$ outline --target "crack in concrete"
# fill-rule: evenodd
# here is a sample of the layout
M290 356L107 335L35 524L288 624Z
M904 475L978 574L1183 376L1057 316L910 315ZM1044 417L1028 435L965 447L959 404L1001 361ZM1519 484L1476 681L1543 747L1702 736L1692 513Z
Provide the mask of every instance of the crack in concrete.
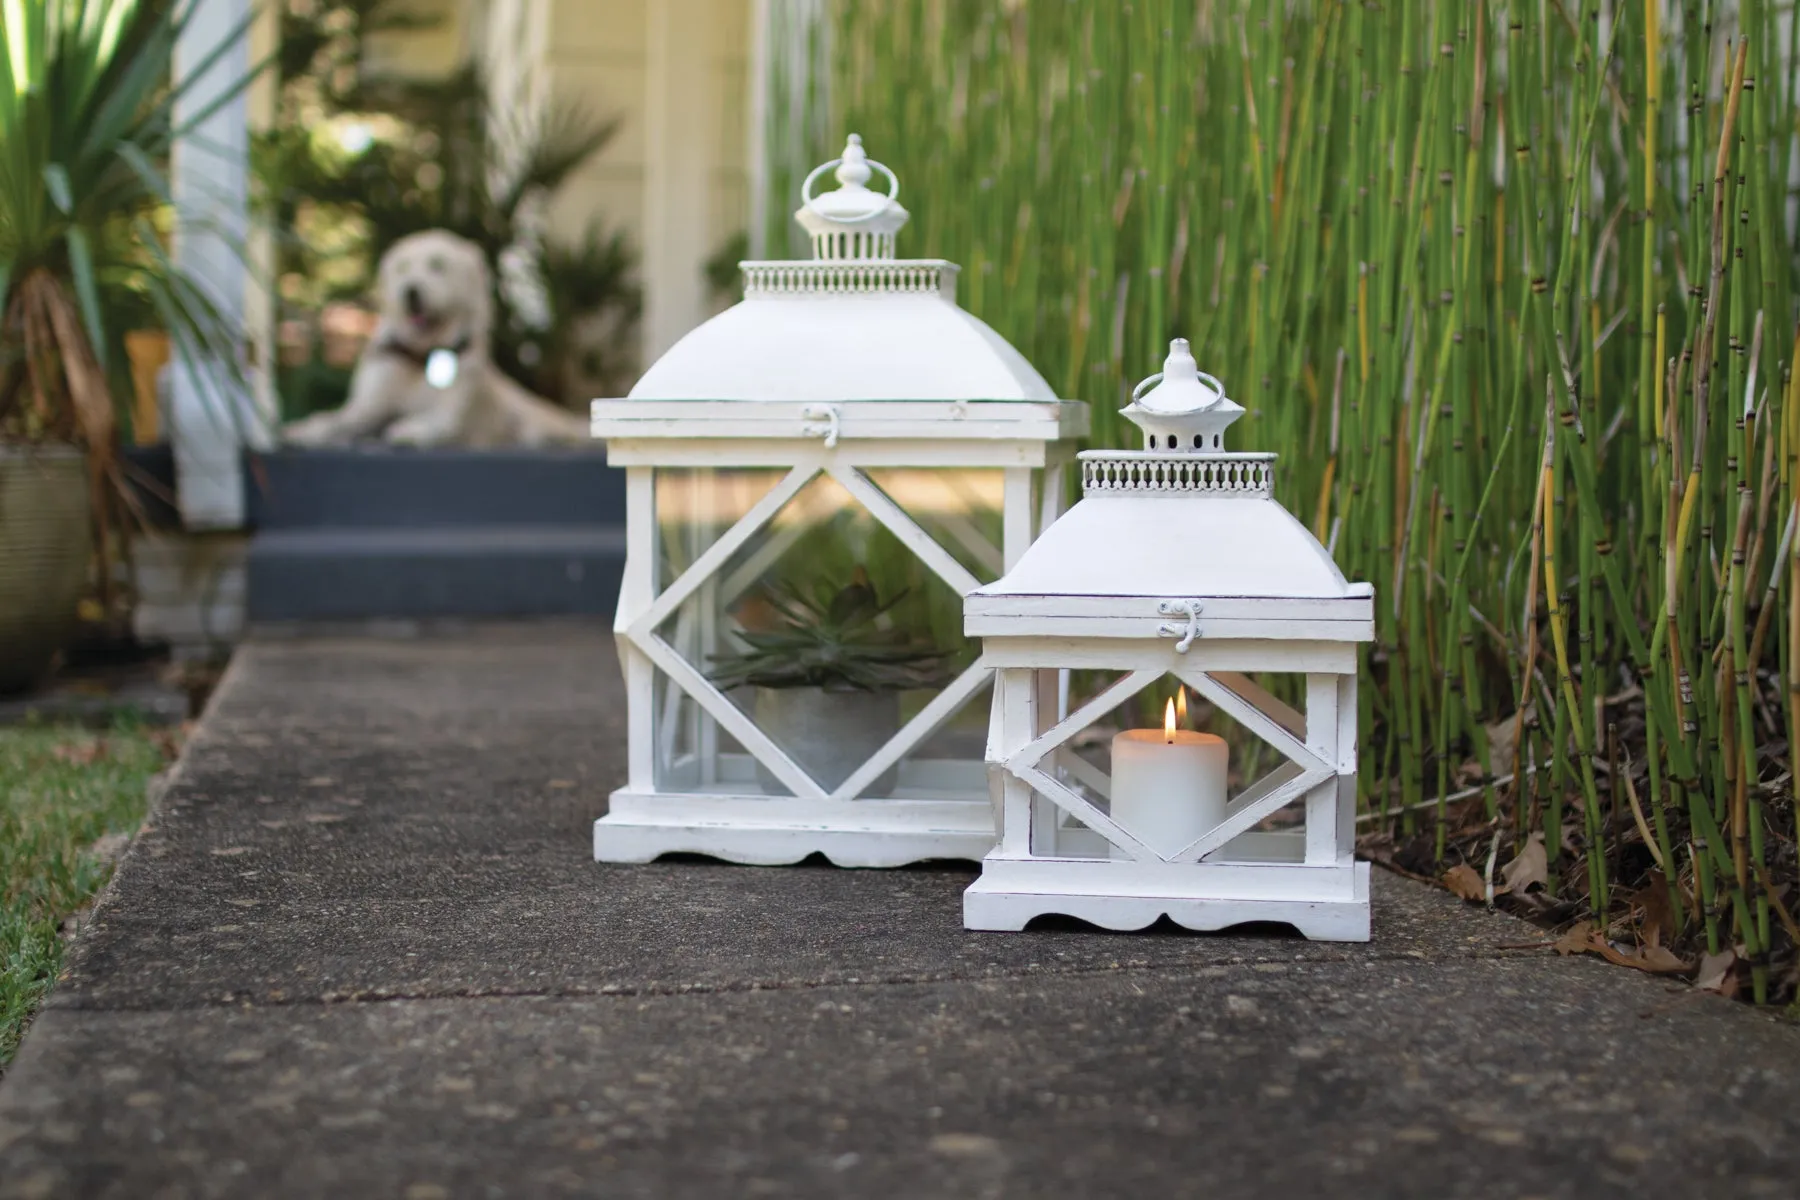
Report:
M170 1004L91 1003L66 993L46 1007L86 1013L172 1013L230 1009L334 1008L353 1005L443 1001L623 999L867 989L895 986L1017 981L1035 978L1071 978L1133 972L1189 973L1199 977L1220 977L1236 973L1253 974L1271 965L1287 968L1361 966L1368 968L1399 963L1425 964L1448 959L1503 962L1526 961L1531 948L1499 949L1433 957L1414 952L1390 952L1361 957L1302 959L1263 959L1230 963L1118 963L993 970L980 972L927 972L870 977L750 980L719 982L609 984L544 988L460 988L416 990L369 988L296 997L258 998L251 994L228 993L216 999Z

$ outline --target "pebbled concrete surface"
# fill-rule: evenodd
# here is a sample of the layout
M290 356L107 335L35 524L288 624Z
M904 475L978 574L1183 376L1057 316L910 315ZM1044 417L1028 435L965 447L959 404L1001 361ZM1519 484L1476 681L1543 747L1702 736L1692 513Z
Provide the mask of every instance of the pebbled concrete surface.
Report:
M1077 928L971 935L958 925L962 867L873 872L674 863L604 868L588 860L588 827L618 776L624 717L609 636L561 625L502 627L410 640L299 638L246 646L158 809L72 953L68 973L0 1086L0 1196L1017 1196L1684 1196L1789 1194L1800 1163L1800 1030L1680 985L1546 952L1537 930L1377 872L1374 942L1349 948L1274 936L1113 935Z

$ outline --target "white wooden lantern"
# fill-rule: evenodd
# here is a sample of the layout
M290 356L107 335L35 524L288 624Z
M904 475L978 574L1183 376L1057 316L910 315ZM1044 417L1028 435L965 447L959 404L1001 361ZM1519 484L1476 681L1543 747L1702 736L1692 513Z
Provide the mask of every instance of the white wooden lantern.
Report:
M792 863L818 851L842 866L887 866L934 858L980 859L995 841L984 759L992 673L962 630L962 596L1016 564L1037 531L1061 512L1061 471L1087 427L1086 405L1061 401L1016 349L956 304L954 263L894 258L895 235L907 219L892 171L870 160L853 134L841 156L809 175L796 218L812 237L812 260L744 262L745 300L689 333L647 371L626 399L594 402L591 430L628 477L628 554L615 628L628 691L629 775L594 828L597 860L639 862L678 851L755 864ZM943 651L929 687L890 691L729 683L720 667L774 629L801 640L824 623L791 620L795 593L867 586L889 610L858 627L867 635ZM835 165L837 189L814 196L814 182ZM880 171L886 191L866 186Z
M1346 581L1322 545L1273 498L1273 455L1225 452L1223 430L1243 412L1214 379L1199 373L1185 341L1177 340L1160 374L1143 381L1125 413L1144 433L1144 450L1082 452L1084 495L998 582L972 591L965 600L965 631L983 640L985 661L998 669L998 707L989 756L1001 837L963 901L966 927L1015 931L1040 914L1063 914L1116 930L1143 928L1164 915L1191 929L1216 929L1247 922L1284 922L1315 939L1368 940L1368 866L1354 860L1357 643L1373 639L1372 587ZM1153 728L1117 734L1106 757L1107 715L1158 681L1173 692L1182 684L1236 724L1238 738L1172 731ZM1274 760L1275 768L1228 796L1226 754L1233 764ZM1272 674L1289 675L1299 711L1264 686ZM1070 700L1069 691L1092 687L1092 698ZM1304 820L1270 829L1293 811Z

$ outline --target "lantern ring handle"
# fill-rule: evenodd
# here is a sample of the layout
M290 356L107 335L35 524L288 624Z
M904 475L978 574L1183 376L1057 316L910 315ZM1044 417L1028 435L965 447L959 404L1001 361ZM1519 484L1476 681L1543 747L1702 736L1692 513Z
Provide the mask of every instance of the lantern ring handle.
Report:
M844 160L841 156L822 164L809 173L802 185L803 206L828 219L847 224L869 221L885 213L897 201L899 186L896 175L885 165L873 159L866 159L866 165L884 174L890 182L890 191L885 195L875 192L881 203L867 212L850 216L823 213L817 207L811 191L813 185L822 173L841 164Z
M1164 372L1156 372L1138 383L1133 390L1131 398L1133 402L1138 401L1146 390L1164 378ZM1216 378L1204 372L1196 372L1197 376L1200 380L1210 384L1217 395L1222 397L1226 394L1223 384Z
M1163 636L1178 636L1179 640L1174 648L1177 653L1186 654L1199 634L1198 619L1203 606L1199 600L1166 600L1159 603L1158 610L1162 615L1186 615L1186 626L1170 623L1161 625L1158 632Z

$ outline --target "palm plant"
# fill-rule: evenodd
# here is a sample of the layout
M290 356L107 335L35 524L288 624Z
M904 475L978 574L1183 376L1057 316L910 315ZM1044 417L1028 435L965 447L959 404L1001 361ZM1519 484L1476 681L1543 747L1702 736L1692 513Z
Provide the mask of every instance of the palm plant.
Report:
M0 441L59 442L85 447L96 486L118 478L112 446L131 388L124 336L131 330L160 325L169 335L178 361L236 362L238 325L167 254L161 227L170 216L167 154L181 132L172 115L181 90L209 73L248 25L235 29L178 84L172 84L173 50L195 8L156 0L37 0L0 6L5 52L0 55ZM247 79L223 91L215 106L233 99ZM97 493L96 513L104 520L107 496Z

